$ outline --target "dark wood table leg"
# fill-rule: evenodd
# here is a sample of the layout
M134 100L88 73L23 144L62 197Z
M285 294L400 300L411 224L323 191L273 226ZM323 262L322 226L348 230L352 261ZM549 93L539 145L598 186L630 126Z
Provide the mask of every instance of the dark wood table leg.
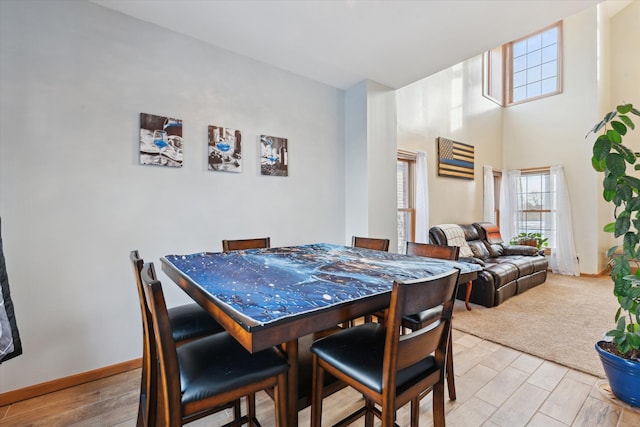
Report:
M298 360L298 340L293 340L284 344L284 349L287 355L289 365L287 391L287 402L286 400L287 413L286 426L297 427L298 425Z
M466 309L470 311L471 309L469 303L472 290L472 281L468 281L467 283L466 292L465 303Z

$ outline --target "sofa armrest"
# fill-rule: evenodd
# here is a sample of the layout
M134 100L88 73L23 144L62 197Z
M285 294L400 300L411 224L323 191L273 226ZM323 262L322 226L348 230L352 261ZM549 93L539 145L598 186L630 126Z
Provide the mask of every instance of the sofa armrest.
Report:
M429 235L430 243L438 245L448 245L447 237L445 235L442 229L438 227L434 226L435 227L431 227L429 231Z
M504 249L504 255L519 255L534 256L539 254L541 252L536 247L524 245L503 245Z

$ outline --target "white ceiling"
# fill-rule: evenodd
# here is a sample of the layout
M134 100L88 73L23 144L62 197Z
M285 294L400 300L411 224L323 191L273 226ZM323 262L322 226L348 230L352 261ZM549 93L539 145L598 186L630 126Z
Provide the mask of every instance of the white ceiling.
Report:
M396 89L447 68L491 48L528 34L594 5L603 0L160 0L88 0L103 6L195 38L228 50L341 89L346 89L366 78Z

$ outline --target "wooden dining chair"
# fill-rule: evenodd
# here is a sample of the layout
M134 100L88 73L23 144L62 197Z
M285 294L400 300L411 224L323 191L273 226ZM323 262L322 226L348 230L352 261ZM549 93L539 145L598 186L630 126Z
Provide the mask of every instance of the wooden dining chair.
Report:
M455 246L440 245L411 242L407 242L406 247L406 254L411 255L442 259L446 260L457 261L459 257L459 247ZM435 307L435 308L403 317L402 327L411 330L416 330L423 328L437 320L441 313L442 307ZM450 400L456 400L455 378L454 373L452 346L452 337L449 337L446 359L446 375L448 391Z
M144 262L140 256L138 250L132 250L130 254L130 260L133 267L138 292L143 328L143 347L141 381L141 386L137 424L138 427L154 425L154 412L155 414L157 364L152 362L157 359L155 347L149 346L147 337L150 333L150 322L148 318L142 282L140 276ZM171 334L176 345L181 345L192 340L224 331L223 327L200 306L195 303L168 308L167 313L171 327ZM240 404L239 400L234 403L234 411L236 418L240 418Z
M352 246L355 247L384 251L388 251L389 247L390 241L389 239L385 239L364 237L352 236Z
M222 244L223 252L238 250L270 248L270 237L266 237L264 238L241 239L239 240L222 240Z
M390 241L389 239L372 238L366 237L352 236L352 247L364 248L367 249L383 251L388 251L389 247ZM368 314L360 318L352 319L346 322L343 322L340 326L343 328L350 327L359 322L360 321L371 322L374 315Z
M234 426L247 423L251 426L258 425L255 415L255 393L262 390L275 388L276 426L284 425L286 413L285 400L280 397L286 389L288 363L283 354L274 347L252 354L246 350L226 331L191 341L178 347L171 335L171 325L161 284L157 279L153 263L145 263L142 269L141 276L149 322L149 346L156 350L158 368L157 377L157 404L153 425L174 427L179 426L211 414L229 406L231 402L247 396L247 414L234 422Z
M419 400L428 392L433 392L433 423L435 427L445 426L444 392L445 361L459 271L455 269L429 278L403 282L394 281L386 324L367 323L346 329L315 342L311 348L313 355L313 385L311 415L311 427L320 427L322 415L322 384L325 373L329 373L361 393L366 401L364 407L340 421L337 425L347 425L364 414L366 427L372 427L374 415L381 419L383 427L394 427L396 410L411 401L411 427L417 427L419 420ZM438 307L442 307L439 318L424 328L402 335L400 331L404 316Z
M406 254L409 255L421 256L449 260L458 260L460 247L456 246L438 245L425 243L407 242L406 245Z

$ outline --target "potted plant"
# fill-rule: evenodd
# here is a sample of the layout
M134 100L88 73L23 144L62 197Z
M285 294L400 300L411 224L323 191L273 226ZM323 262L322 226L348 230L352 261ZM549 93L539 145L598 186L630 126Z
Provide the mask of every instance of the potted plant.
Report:
M621 400L635 406L640 406L640 269L632 274L630 262L637 262L640 257L640 179L628 173L640 171L640 164L635 164L639 155L623 144L623 137L631 130L636 129L630 115L640 116L640 112L631 104L622 104L608 114L587 133L599 134L593 145L592 165L595 170L603 173L603 199L614 206L614 221L604 226L604 232L613 233L616 238L622 238L622 250L618 252L618 246L611 247L606 254L610 260L613 293L620 305L615 314L616 327L606 333L607 340L599 341L595 347L599 354L613 393Z
M537 232L533 232L527 233L523 232L511 239L510 244L515 245L526 245L535 247L540 250L548 246L548 238L543 238L541 233Z

